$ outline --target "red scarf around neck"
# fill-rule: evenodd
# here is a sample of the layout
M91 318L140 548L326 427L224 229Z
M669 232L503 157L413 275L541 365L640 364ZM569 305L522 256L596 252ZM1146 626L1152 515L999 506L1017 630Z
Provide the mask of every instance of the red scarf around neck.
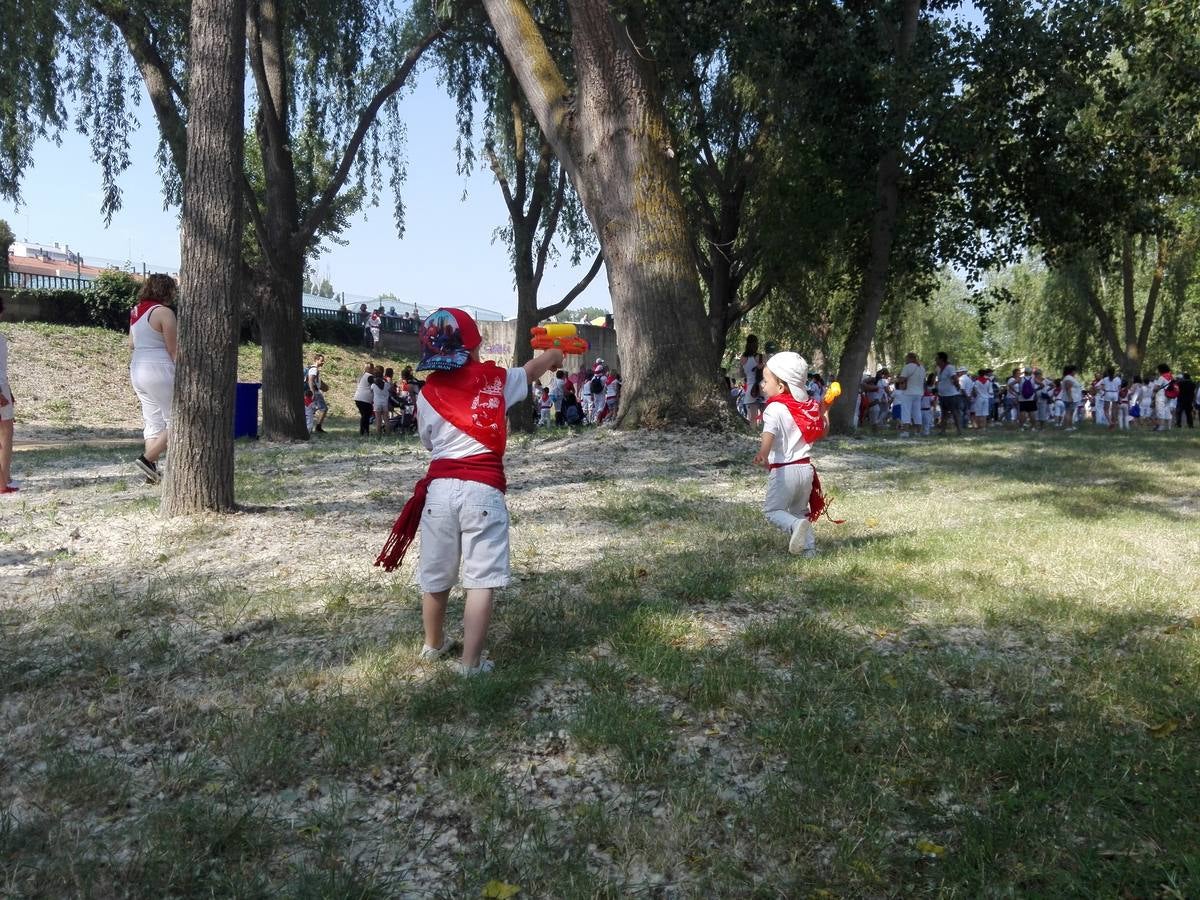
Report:
M790 392L784 391L767 400L768 407L771 403L781 403L789 410L806 443L811 444L823 437L825 433L825 421L820 409L820 404L811 398L804 401L797 400Z
M422 394L438 414L453 426L476 440L494 453L502 456L506 447L506 412L504 394L507 370L491 362L469 361L464 367L453 371L432 373L422 390Z
M156 307L162 304L154 300L141 300L131 309L130 316L130 325L131 327L144 315Z

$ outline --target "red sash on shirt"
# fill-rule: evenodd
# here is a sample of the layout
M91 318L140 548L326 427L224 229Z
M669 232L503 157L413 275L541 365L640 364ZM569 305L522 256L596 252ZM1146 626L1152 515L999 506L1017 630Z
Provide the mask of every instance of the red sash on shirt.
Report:
M422 390L422 394L438 414L453 426L476 440L494 453L503 455L506 445L506 412L504 394L507 370L491 362L470 362L454 371L432 373Z
M825 433L825 421L820 409L820 405L816 400L810 399L801 402L787 392L783 392L774 396L767 401L767 405L774 403L781 403L787 407L800 431L802 436L806 443L811 444L823 437Z
M141 300L131 309L130 316L130 328L145 314L150 311L155 307L163 305L156 300Z

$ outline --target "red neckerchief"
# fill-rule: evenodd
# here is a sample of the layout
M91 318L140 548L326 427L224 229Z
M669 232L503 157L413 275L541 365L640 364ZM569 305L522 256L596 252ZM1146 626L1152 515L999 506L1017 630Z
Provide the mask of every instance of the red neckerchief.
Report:
M789 410L806 443L811 444L823 437L825 433L825 421L820 409L820 404L811 398L804 401L799 401L788 392L782 392L767 400L768 407L771 403L781 403Z
M433 372L421 391L435 411L453 426L476 440L497 455L503 455L506 447L506 412L503 394L508 371L492 362L469 361L463 368L447 372Z
M153 300L141 300L131 309L130 316L130 328L145 314L154 308L163 304Z

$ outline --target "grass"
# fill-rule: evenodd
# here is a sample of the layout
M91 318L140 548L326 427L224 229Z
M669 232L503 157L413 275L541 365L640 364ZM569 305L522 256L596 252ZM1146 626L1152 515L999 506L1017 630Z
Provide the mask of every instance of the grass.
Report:
M499 668L491 678L464 681L415 661L421 635L411 590L375 574L342 573L317 585L194 574L155 578L135 589L112 581L60 587L50 603L1 610L7 733L0 811L0 893L24 896L301 896L305 897L476 896L494 879L538 897L1193 896L1200 894L1200 750L1196 686L1200 681L1200 606L1196 591L1198 441L1194 438L1090 435L1025 438L1007 433L982 440L853 441L822 448L823 475L844 525L818 525L819 558L794 559L760 518L761 477L733 464L651 471L622 446L622 467L600 480L585 472L552 490L579 490L577 502L550 526L533 503L518 510L545 541L573 540L578 554L527 554L497 609L490 648ZM318 464L369 480L380 463L356 445L335 441L288 455L269 447L240 450L238 485L270 527L335 530L347 526L291 499ZM233 530L205 520L167 537L173 554L207 539L237 543ZM66 506L28 508L30 523L70 517ZM521 453L555 446L535 439Z

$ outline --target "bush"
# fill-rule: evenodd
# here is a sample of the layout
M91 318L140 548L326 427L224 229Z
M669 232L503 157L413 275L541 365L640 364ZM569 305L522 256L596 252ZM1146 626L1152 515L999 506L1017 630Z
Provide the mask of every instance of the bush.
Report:
M5 291L10 306L16 308L27 302L35 303L38 311L33 318L34 321L42 321L50 324L73 325L85 325L91 322L89 311L84 303L81 292L72 290L21 290Z
M317 318L306 318L304 322L306 342L319 342L352 346L361 345L363 338L363 332L361 326L333 319Z
M136 304L141 284L127 273L116 270L106 270L81 295L89 316L89 323L114 330L123 331L128 328L130 309Z

